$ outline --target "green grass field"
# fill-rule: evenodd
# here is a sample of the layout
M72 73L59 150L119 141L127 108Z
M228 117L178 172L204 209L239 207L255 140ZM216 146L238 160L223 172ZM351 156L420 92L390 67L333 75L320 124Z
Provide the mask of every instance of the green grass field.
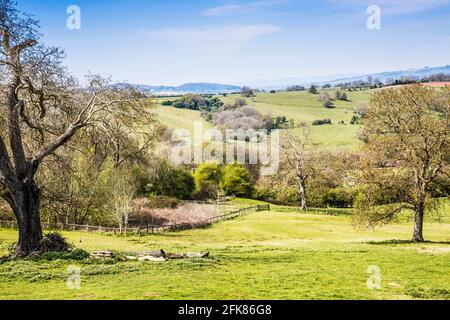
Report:
M338 216L299 213L275 207L275 211L256 213L231 221L219 223L210 228L153 236L127 238L109 235L86 233L64 233L75 245L90 251L109 249L124 252L163 249L170 252L192 252L209 251L212 258L203 260L184 260L153 263L126 262L32 261L0 261L0 299L450 299L450 223L426 222L425 237L432 242L421 244L397 242L390 240L409 240L413 224L405 222L388 226L373 232L358 232L351 226L351 217L345 212ZM68 290L66 283L68 273L67 268L72 265L81 267L81 290ZM368 267L374 265L381 269L381 290L371 290L367 288ZM3 229L0 233L0 255L6 253L6 249L16 238L16 231Z
M247 103L257 109L264 114L269 114L274 117L279 116L285 116L289 119L294 119L297 123L304 122L311 123L315 120L324 119L332 119L333 125L314 126L312 130L312 138L314 143L319 145L328 149L339 148L346 148L353 149L358 147L362 143L357 139L357 134L360 129L359 125L350 125L350 121L353 115L353 111L362 103L368 103L372 91L368 90L354 92L347 92L349 101L334 101L335 108L331 109L324 108L318 99L318 95L313 95L306 92L279 92L274 94L268 93L258 93L255 97L246 99ZM171 128L187 129L192 135L195 121L201 122L206 130L213 126L202 119L199 112L195 111L164 106L157 104L157 112L159 120L164 124ZM239 95L229 95L226 97L220 97L223 102L232 104L238 98L243 98ZM329 90L328 93L333 98L336 90ZM346 122L344 126L338 123L342 121ZM158 99L159 102L166 99Z
M194 126L195 122L202 123L204 131L205 130L212 128L212 124L206 121L201 117L200 112L192 110L184 109L179 109L169 106L163 106L157 103L155 112L159 121L168 127L172 129L184 129L188 131L193 138L194 132Z
M333 125L315 126L312 129L312 138L314 143L319 145L328 149L339 148L343 147L353 149L357 147L361 144L357 137L360 127L356 125L350 125L350 121L353 115L353 111L362 103L368 103L368 102L373 91L367 90L354 92L346 92L348 96L349 101L333 101L335 107L331 109L324 108L318 99L318 95L312 95L308 91L298 92L258 93L255 97L246 99L248 104L254 107L264 114L269 114L274 117L279 116L285 116L289 119L294 119L297 123L306 122L311 124L314 120L327 119L332 119ZM230 95L221 99L226 103L232 103L238 98L243 98L239 95ZM332 90L326 90L332 99L334 97L336 89ZM345 122L345 125L340 125L341 120Z

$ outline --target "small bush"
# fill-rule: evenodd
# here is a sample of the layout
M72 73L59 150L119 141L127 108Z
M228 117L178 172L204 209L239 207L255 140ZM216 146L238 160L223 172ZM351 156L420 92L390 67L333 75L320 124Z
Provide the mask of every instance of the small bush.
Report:
M335 189L331 189L326 193L324 201L326 205L337 208L348 208L352 207L357 194L358 193L354 190L343 188L333 188Z
M351 120L350 123L352 125L356 125L360 123L360 117L356 115L354 115Z
M324 102L331 99L330 98L330 97L328 93L326 92L321 92L318 99L320 100L318 101Z
M173 105L173 101L167 100L162 102L161 101L161 105L166 106L171 106Z
M315 85L311 85L310 90L309 88L309 93L312 94L316 94L318 93L317 88Z
M216 163L204 163L197 168L194 175L196 187L197 196L201 198L216 198L218 193L220 190L220 182L222 175L222 171L220 166Z
M324 119L322 120L315 120L312 124L314 125L312 126L325 125L331 125L332 123L331 119Z
M323 100L323 107L326 108L333 108L334 106L333 102L329 100L325 100L324 102Z
M146 189L148 196L166 196L181 199L190 199L195 189L195 182L191 172L181 167L176 167L168 161L162 160L154 163L153 167L145 178L140 180L147 182Z

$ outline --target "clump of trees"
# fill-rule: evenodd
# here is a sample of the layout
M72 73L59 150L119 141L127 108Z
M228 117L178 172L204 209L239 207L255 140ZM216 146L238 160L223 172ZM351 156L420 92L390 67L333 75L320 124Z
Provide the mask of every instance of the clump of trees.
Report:
M247 98L254 97L255 95L254 90L252 88L245 86L241 89L241 94L242 96Z
M317 94L318 92L317 86L313 85L311 85L309 89L309 93L312 94Z
M253 191L253 184L252 177L249 171L242 165L234 164L226 166L223 170L220 185L221 189L226 193L224 194L232 195L240 197L248 197L252 195Z
M212 121L213 121L214 125L220 129L246 130L250 130L269 129L273 128L273 118L267 115L263 116L260 112L252 107L248 106L244 106L233 110L225 110L215 114Z
M165 105L171 105L176 108L194 110L200 111L205 109L208 110L218 109L223 106L223 102L217 97L206 97L199 95L191 94L187 94L176 100L172 102L168 101Z
M206 163L197 167L194 174L196 186L197 198L203 198L218 200L222 194L233 196L246 197L251 197L253 192L253 177L247 168L243 165L233 164L222 166L216 163Z
M268 115L262 115L259 111L252 107L247 105L247 100L238 97L233 104L224 104L220 106L215 106L211 108L202 108L202 116L206 121L210 121L217 127L222 130L228 129L245 131L250 130L256 130L265 129L269 131L277 129L283 129L288 127L292 127L295 125L292 120L287 121L286 117L280 117L273 118Z
M304 91L307 89L303 86L299 85L292 85L294 86L290 86L286 88L286 91L290 92L297 91Z
M150 197L159 196L166 196L181 199L191 199L195 190L195 182L190 170L181 167L177 167L165 158L158 158L153 160L150 168L146 170L136 167L132 171L135 178L139 183L138 187L141 191L141 195Z
M304 126L299 132L287 133L283 136L282 153L279 173L275 176L265 177L260 177L255 187L254 196L258 199L286 205L297 205L305 211L312 207L338 207L347 208L352 207L358 190L355 186L351 174L356 168L359 155L342 151L333 151L319 150L312 142L310 138L310 128Z
M348 97L346 92L337 91L335 94L335 98L338 100L343 101L348 101Z

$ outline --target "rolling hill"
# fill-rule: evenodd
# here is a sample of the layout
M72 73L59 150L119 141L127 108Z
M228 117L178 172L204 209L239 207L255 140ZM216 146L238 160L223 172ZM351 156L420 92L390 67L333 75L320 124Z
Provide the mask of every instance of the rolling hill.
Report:
M242 88L239 86L222 84L208 83L188 83L178 86L154 86L138 84L130 84L120 83L115 86L131 86L143 92L148 94L161 95L179 95L191 93L198 94L215 94L226 93L239 92Z

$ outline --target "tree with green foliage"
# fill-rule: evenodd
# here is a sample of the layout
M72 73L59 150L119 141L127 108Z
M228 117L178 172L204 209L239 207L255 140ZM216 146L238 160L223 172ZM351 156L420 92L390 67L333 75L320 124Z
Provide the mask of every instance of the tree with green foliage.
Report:
M317 87L315 85L311 85L310 90L309 88L309 93L312 94L317 94L318 92Z
M227 165L223 170L220 186L224 192L228 195L232 195L240 197L248 197L252 195L253 189L253 185L252 178L248 170L242 165L234 164L232 165Z
M183 168L174 166L172 163L164 159L164 160L155 161L152 166L152 168L148 174L147 179L140 177L141 181L146 181L147 184L145 188L148 196L166 196L181 199L190 199L195 189L195 183L194 178L190 171Z
M375 92L370 102L368 111L364 121L365 131L368 137L368 144L364 147L363 160L360 180L362 189L357 201L358 210L355 215L355 222L363 226L372 227L388 223L405 210L414 210L414 228L412 242L424 242L423 232L424 216L427 210L434 208L437 202L431 196L436 184L443 178L449 179L450 173L450 86L442 89L428 88L421 85L403 86L399 89L386 89Z
M248 98L253 97L255 96L254 91L252 88L245 86L241 89L241 94L243 97L247 97Z
M220 191L220 183L222 175L222 171L218 163L204 163L198 167L195 171L194 176L196 187L196 192L199 196L218 200Z

